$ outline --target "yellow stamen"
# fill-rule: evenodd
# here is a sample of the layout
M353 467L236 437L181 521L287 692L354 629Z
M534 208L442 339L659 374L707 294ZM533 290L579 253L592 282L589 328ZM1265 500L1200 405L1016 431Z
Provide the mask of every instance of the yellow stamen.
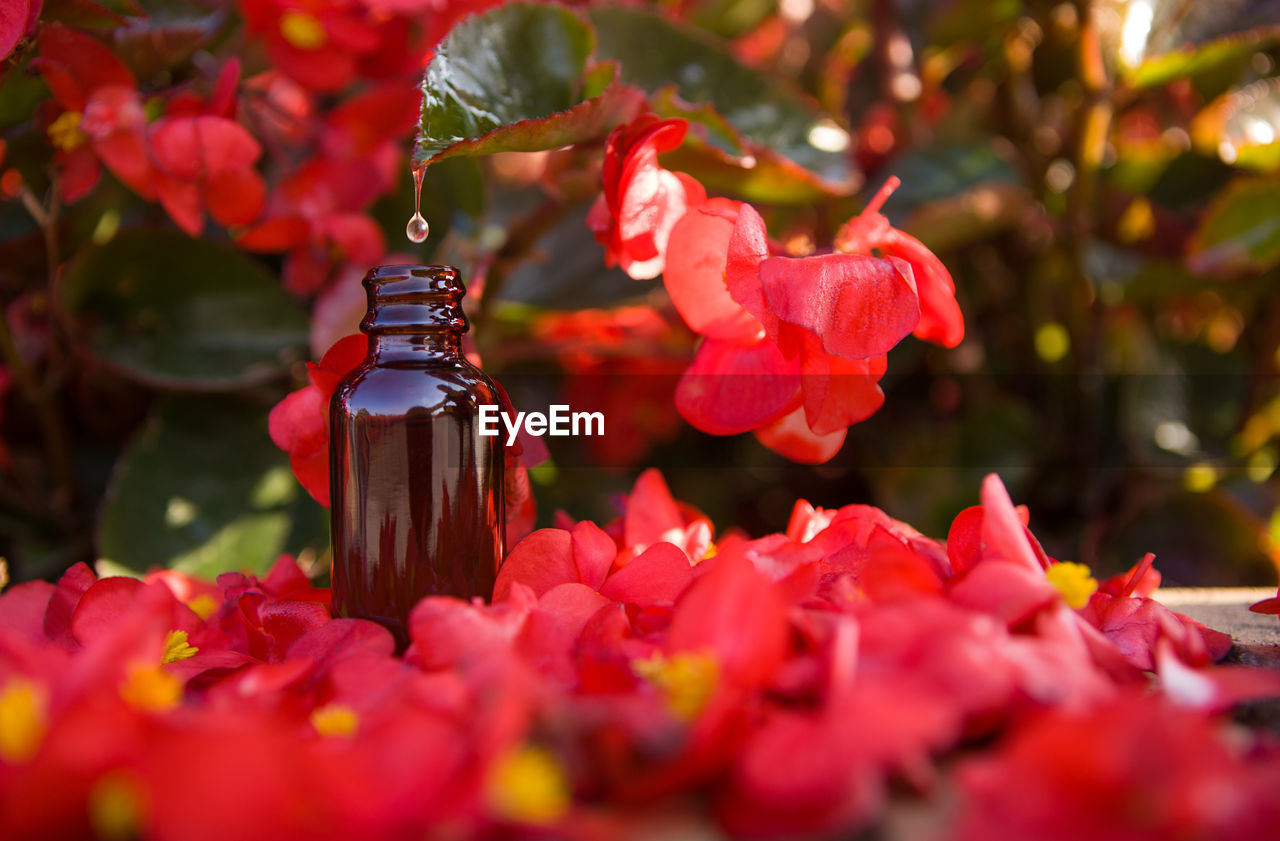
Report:
M32 758L38 750L47 728L47 701L45 692L41 686L24 678L18 677L9 680L0 694L0 759L10 763L22 763Z
M324 46L327 41L327 35L323 26L317 18L305 12L294 10L284 12L280 19L279 26L282 37L292 46L305 50L313 50Z
M359 717L355 710L347 706L334 703L317 708L311 713L310 720L314 728L320 735L330 737L351 737L357 732L359 725Z
M671 713L678 718L691 721L700 713L712 696L718 681L719 666L716 660L709 655L692 653L678 653L668 658L659 653L647 659L631 661L632 671L654 685L662 695Z
M89 135L82 130L81 125L82 114L79 112L67 111L58 116L49 126L47 130L48 137L53 145L60 150L69 152L89 141Z
M710 542L707 547L702 556L696 563L715 557L718 553L718 547L714 542Z
M208 594L203 594L190 600L187 605L200 619L206 620L216 613L219 607L218 601Z
M144 823L145 805L144 793L136 779L124 772L111 772L96 781L89 792L87 806L90 821L95 837L109 840L120 839L131 839L141 837Z
M507 820L524 823L545 824L562 817L571 807L571 794L565 774L553 756L546 750L529 745L514 750L498 760L491 772L487 787L487 800L494 814Z
M173 630L166 636L164 652L162 656L162 664L168 664L193 657L200 649L188 644L188 632L180 630Z
M1098 587L1098 581L1091 576L1091 572L1088 566L1072 562L1061 562L1049 567L1045 574L1048 580L1062 595L1069 607L1076 609L1084 607Z
M163 670L160 665L136 664L130 668L125 680L120 687L120 695L130 705L141 710L162 711L175 707L181 699L183 688L180 681Z

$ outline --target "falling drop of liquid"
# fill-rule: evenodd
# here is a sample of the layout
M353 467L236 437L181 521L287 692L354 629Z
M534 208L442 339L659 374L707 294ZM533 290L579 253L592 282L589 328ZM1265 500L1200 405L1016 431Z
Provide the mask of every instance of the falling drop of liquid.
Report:
M411 218L406 227L406 235L413 243L420 243L426 240L429 234L429 226L425 219L419 213L415 212L414 216Z
M414 214L406 226L406 235L413 243L421 243L427 239L429 232L429 225L420 213L421 192L423 177L425 170L425 164L417 166L412 169L415 185L415 193Z

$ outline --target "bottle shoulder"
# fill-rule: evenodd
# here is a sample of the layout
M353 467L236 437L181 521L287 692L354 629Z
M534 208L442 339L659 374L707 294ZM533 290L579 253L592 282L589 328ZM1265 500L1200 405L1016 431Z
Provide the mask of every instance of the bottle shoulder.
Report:
M349 414L366 413L376 415L402 414L413 409L430 409L448 407L478 407L482 405L500 403L498 389L480 369L462 359L445 363L377 365L362 363L342 380L334 392L331 408Z

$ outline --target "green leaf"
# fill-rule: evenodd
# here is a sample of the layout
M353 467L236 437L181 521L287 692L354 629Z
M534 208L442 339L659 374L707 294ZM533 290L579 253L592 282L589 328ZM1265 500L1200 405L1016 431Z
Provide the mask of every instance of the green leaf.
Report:
M98 530L98 553L115 568L143 572L158 565L209 578L230 570L265 571L282 551L323 550L327 544L326 516L292 479L287 455L272 445L266 430L266 407L228 396L172 396L159 403L143 430L119 459L107 492Z
M1229 275L1263 271L1280 264L1280 180L1258 178L1241 178L1231 182L1211 203L1191 241L1188 252L1188 263L1193 271Z
M147 80L176 67L189 59L194 53L210 44L226 22L226 15L221 11L200 15L195 10L180 7L168 11L163 15L134 20L113 32L114 50L139 79Z
M1222 95L1196 116L1191 125L1191 134L1197 146L1209 154L1217 154L1225 163L1262 172L1273 172L1280 167L1280 79L1268 78Z
M595 44L590 27L572 11L558 6L524 3L512 3L464 20L440 43L424 74L422 119L414 154L415 166L455 155L485 155L505 151L539 151L602 137L616 124L633 118L641 105L638 93L616 83L612 71L599 69L588 62Z
M1135 88L1147 88L1165 84L1176 79L1202 77L1243 64L1255 52L1266 49L1280 41L1280 9L1273 3L1247 2L1187 2L1183 0L1110 0L1099 5L1098 21L1123 79Z
M300 358L307 342L308 315L281 289L279 282L258 263L229 247L162 230L135 230L120 235L102 247L87 249L63 272L55 289L55 299L71 335L91 354L133 380L158 387L197 390L229 389L271 379Z
M914 211L920 205L954 197L958 194L977 185L998 182L1017 185L1020 181L1017 170L988 144L954 144L935 146L912 151L891 162L887 170L901 178L902 184L885 202L884 213L892 218Z
M750 143L745 154L735 157L728 153L724 142L699 143L697 138L666 158L667 164L689 172L712 188L731 191L753 200L806 202L826 195L848 195L861 182L847 151L849 136L804 96L740 64L722 40L643 8L603 5L586 10L598 36L597 58L618 60L621 80L657 96L673 85L680 99L697 107L709 103Z

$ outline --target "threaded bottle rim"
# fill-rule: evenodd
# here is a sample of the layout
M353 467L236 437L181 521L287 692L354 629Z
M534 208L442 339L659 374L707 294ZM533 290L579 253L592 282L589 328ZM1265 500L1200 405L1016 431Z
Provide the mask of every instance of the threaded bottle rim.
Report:
M368 310L361 324L361 329L371 335L391 333L406 334L442 332L463 333L469 328L460 303L465 291L457 268L445 265L388 265L371 268L362 280L367 293Z

